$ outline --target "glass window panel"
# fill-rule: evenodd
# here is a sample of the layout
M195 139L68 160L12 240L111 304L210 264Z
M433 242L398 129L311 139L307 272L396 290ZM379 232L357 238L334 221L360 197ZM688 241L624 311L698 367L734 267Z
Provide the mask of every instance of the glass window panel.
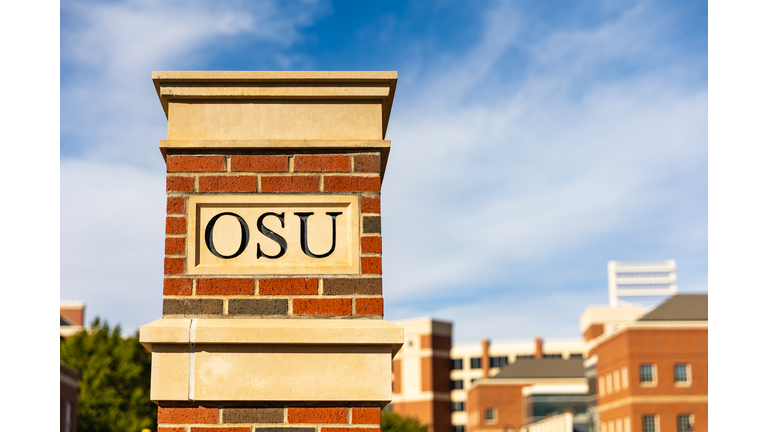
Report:
M641 365L640 366L640 381L643 382L654 382L653 365L651 364L643 364Z

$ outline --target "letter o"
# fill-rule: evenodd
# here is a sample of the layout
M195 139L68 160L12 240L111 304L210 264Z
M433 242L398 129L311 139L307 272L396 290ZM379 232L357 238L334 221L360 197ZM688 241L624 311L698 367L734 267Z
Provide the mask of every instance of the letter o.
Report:
M248 244L249 240L249 229L247 224L242 217L234 213L228 212L224 212L218 214L212 218L206 226L205 235L205 242L208 249L214 256L224 259L231 259L237 257L244 251ZM239 222L241 229L241 240L239 248L234 254L226 256L222 255L217 251L213 242L213 229L217 220L222 216L226 216L227 215L234 216Z

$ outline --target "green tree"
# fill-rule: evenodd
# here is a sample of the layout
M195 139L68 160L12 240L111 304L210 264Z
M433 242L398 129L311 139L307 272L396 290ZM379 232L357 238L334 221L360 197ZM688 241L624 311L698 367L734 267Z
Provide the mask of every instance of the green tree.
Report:
M80 383L78 398L77 416L79 432L139 432L144 428L156 429L157 407L149 398L151 356L139 342L139 332L128 338L122 338L119 324L111 329L106 321L102 322L98 316L92 323L89 330L79 332L60 343L60 362L78 371Z
M383 409L381 412L381 432L428 432L429 426L427 425L421 425L417 419L412 417L403 417L395 413L388 409Z

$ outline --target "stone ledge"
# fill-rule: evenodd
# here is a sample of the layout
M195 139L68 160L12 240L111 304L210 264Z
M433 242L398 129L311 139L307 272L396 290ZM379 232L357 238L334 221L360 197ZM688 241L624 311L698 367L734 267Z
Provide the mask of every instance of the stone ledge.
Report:
M196 320L194 328L194 344L278 344L301 345L387 345L392 347L392 352L396 353L404 341L403 328L383 320L330 320L320 319L308 320L286 319L219 319L201 318ZM153 344L189 344L191 319L163 318L140 327L140 341L150 352Z

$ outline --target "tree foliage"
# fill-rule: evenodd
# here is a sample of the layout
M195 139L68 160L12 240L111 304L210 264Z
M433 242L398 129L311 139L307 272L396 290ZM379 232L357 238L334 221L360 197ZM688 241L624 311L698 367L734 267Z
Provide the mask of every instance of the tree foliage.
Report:
M139 432L144 428L156 429L157 406L149 400L151 355L139 342L139 332L128 338L122 338L119 324L111 329L106 321L102 322L98 317L92 322L89 330L79 332L60 343L60 362L78 371L80 384L78 397L77 428L78 432Z
M381 412L381 432L428 432L429 426L427 425L421 425L417 419L412 417L403 417L395 413L388 409L383 409Z

